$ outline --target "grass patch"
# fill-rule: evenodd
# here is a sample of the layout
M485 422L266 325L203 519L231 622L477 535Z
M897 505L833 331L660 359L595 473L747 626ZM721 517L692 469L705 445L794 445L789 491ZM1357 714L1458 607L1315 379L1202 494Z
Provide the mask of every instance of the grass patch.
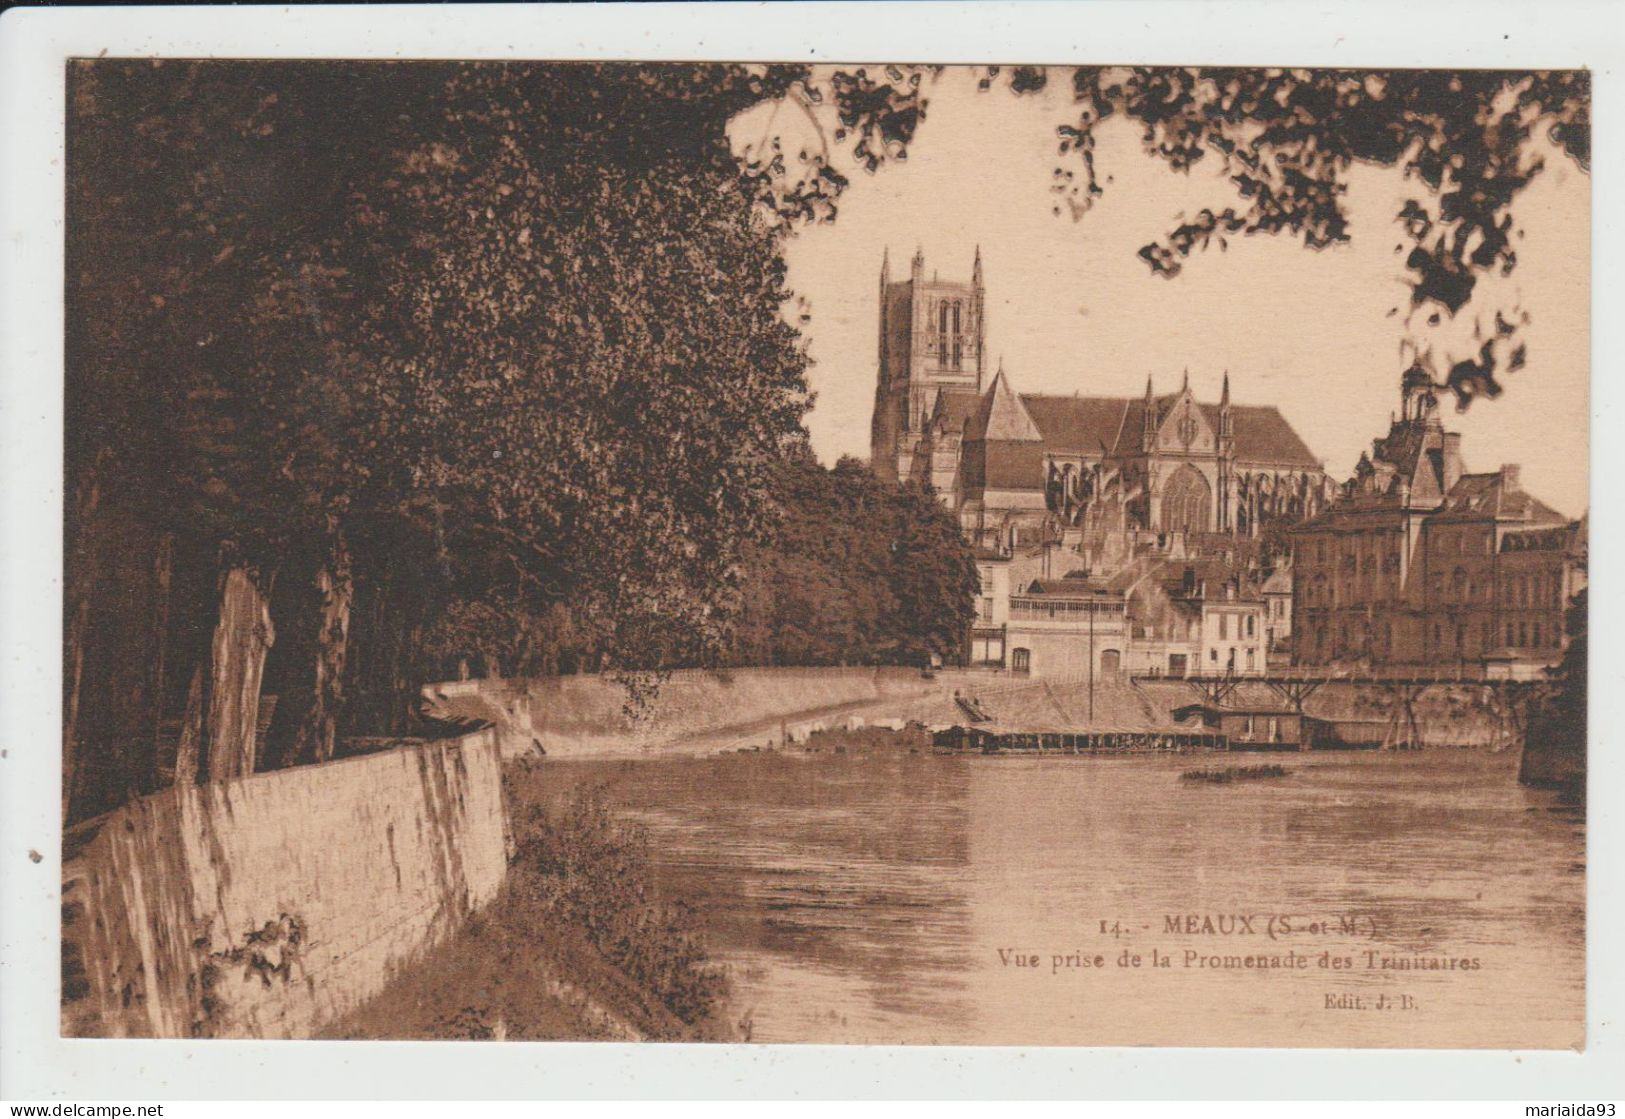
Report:
M542 763L511 769L504 781L516 846L502 893L451 939L396 975L381 994L325 1030L323 1036L335 1038L474 1040L738 1040L738 1031L723 1020L728 984L725 970L709 960L700 913L683 902L662 897L656 889L647 833L614 819L598 786L560 787L557 773Z
M728 992L725 972L710 962L700 913L684 901L663 899L654 887L649 839L644 829L617 822L610 814L599 787L578 788L557 804L526 802L516 814L516 855L510 873L512 902L541 927L562 925L579 931L601 957L685 1026L696 1027L713 1016Z
M1234 766L1221 769L1196 769L1183 772L1180 779L1187 782L1217 784L1226 784L1234 782L1286 777L1290 771L1284 766L1272 764L1249 766Z

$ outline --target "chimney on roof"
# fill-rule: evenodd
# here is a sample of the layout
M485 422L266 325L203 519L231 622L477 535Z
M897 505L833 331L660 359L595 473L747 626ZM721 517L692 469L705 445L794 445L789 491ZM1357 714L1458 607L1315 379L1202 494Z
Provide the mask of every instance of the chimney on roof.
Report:
M1500 470L1500 483L1503 490L1510 492L1521 492L1521 472L1519 464L1503 464Z
M1441 455L1442 485L1444 492L1448 493L1465 472L1461 452L1462 435L1458 432L1442 432Z

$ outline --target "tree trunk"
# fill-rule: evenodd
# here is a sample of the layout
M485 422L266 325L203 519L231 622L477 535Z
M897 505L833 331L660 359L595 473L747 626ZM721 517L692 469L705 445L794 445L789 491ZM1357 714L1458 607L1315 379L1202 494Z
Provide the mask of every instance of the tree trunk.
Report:
M159 788L158 742L174 544L172 535L156 533L120 515L116 527L119 553L104 565L113 581L107 589L108 601L96 611L96 642L106 642L112 659L91 680L106 693L96 707L105 709L105 725L97 728L107 736L103 752L111 767L106 776L126 795L145 795Z
M155 791L159 778L157 743L174 540L141 524L109 497L106 487L93 483L76 509L64 605L63 820L79 820L116 807L131 797Z
M154 606L152 621L153 654L147 681L148 699L146 714L148 738L150 742L146 765L148 787L155 791L163 785L159 766L162 749L164 702L167 681L170 621L172 611L176 539L173 533L164 533L159 540L153 568Z
M317 591L321 597L320 622L314 668L313 700L301 726L299 754L315 762L327 761L335 757L337 719L343 703L353 589L350 561L341 535L335 535L328 561L317 574Z
M358 638L352 642L347 665L349 684L343 724L350 733L370 735L397 735L409 733L420 723L422 606L410 572L397 572L388 558L367 570L377 570L377 575L359 582L354 596Z
M79 482L73 508L65 524L64 621L62 779L62 810L64 822L70 818L74 802L82 795L83 775L82 770L83 752L80 743L80 716L87 641L90 629L92 602L99 579L99 567L95 528L101 503L100 475L107 456L104 451Z
M331 760L336 755L337 721L344 703L353 589L350 555L342 532L333 526L313 572L285 598L277 596L281 615L279 656L285 656L279 674L281 694L267 741L266 769Z
M189 686L178 740L174 776L174 784L178 786L196 785L199 777L203 726L204 665L200 662L194 668Z
M221 582L219 618L214 633L205 680L206 700L201 748L205 780L215 782L230 780L254 773L261 683L267 655L275 640L268 602L270 578L235 560L226 566Z

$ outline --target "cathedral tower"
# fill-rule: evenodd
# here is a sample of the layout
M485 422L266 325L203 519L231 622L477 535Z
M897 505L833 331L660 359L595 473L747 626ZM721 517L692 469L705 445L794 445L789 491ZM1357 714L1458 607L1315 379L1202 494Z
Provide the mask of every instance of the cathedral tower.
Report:
M942 393L982 393L985 377L984 291L981 257L977 248L969 283L926 279L923 252L916 251L907 280L891 282L888 256L883 256L879 288L878 379L871 433L871 467L884 478L905 479L916 472L915 456L923 433Z

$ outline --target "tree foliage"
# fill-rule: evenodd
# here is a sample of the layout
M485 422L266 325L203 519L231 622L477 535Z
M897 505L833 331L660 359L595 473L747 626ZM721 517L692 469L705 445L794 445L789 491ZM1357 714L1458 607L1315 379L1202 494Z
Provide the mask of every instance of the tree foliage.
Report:
M800 342L778 311L787 294L775 233L727 147L724 124L738 108L777 89L743 68L249 63L94 63L75 68L75 168L70 289L70 469L82 470L108 450L150 516L202 540L229 539L272 558L302 536L393 520L386 549L437 602L462 603L441 636L477 625L479 600L503 601L546 624L562 601L601 653L627 665L676 663L714 649L739 545L764 530L764 474L808 406Z
M960 656L979 581L973 557L953 518L927 489L883 482L862 463L847 458L826 470L807 454L786 461L776 470L773 491L780 516L774 533L747 551L741 575L744 592L730 652L732 663L790 665L925 664L934 653L951 662Z

